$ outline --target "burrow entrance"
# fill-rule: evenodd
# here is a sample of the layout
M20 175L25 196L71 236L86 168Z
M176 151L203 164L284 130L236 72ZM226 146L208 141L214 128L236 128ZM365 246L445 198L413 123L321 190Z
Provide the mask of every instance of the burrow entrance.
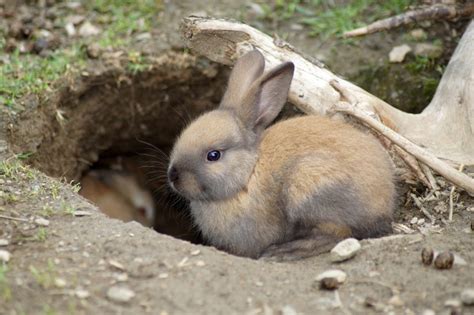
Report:
M180 130L192 119L201 113L217 106L224 91L228 73L227 68L184 53L169 52L155 60L155 64L145 71L134 74L121 68L96 67L97 71L84 74L72 81L65 80L64 86L46 97L26 99L25 106L27 110L19 116L9 131L8 139L13 152L30 154L28 161L32 166L51 176L65 178L69 181L81 182L81 194L96 203L102 211L113 217L128 221L135 220L160 232L197 243L202 243L199 233L194 229L186 202L169 192L166 183L166 156ZM149 216L150 206L155 215Z

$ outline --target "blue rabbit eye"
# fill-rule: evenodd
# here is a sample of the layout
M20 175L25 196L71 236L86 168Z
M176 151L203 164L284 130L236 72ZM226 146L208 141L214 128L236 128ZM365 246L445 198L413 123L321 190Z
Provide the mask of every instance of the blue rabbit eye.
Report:
M207 153L207 160L212 162L220 159L221 155L220 151L216 150L212 150Z

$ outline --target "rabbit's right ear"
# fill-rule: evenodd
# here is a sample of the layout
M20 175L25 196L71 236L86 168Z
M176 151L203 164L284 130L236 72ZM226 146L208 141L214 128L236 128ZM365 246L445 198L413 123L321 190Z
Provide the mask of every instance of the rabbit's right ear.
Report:
M240 57L235 64L229 79L227 88L220 105L221 108L239 108L246 96L251 86L263 73L265 62L263 55L257 50L253 50Z

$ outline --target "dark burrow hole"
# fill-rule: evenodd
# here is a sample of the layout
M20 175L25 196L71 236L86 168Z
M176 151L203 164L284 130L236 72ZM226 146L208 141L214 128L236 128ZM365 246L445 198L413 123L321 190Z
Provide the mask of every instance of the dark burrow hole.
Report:
M131 75L127 70L105 68L97 73L80 78L43 99L26 99L27 110L19 116L9 131L9 142L16 153L30 153L29 164L51 176L81 183L80 194L93 202L107 215L126 221L135 221L154 228L156 231L196 243L202 243L198 231L194 229L186 201L171 193L166 182L166 157L180 131L188 122L201 113L217 106L224 91L228 72L227 68L183 53L169 53L160 57L156 65L146 71Z
M31 153L27 163L51 176L81 183L80 194L93 202L108 216L126 221L136 221L153 228L158 232L197 243L204 243L198 231L193 225L187 202L171 192L166 180L167 156L178 134L194 117L217 106L225 89L229 71L226 67L182 53L169 52L159 58L157 64L147 71L131 74L123 69L108 69L104 67L96 73L81 77L43 98L26 98L24 104L27 110L13 123L8 135L10 146L16 153ZM299 113L293 106L287 105L280 116L285 117Z

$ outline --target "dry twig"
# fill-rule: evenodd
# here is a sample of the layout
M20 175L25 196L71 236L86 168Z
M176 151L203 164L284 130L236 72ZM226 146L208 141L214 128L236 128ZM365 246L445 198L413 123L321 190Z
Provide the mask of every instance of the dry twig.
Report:
M4 215L0 215L0 219L4 219L8 220L24 222L29 222L29 220L28 219L20 218L13 217Z
M449 203L449 210L448 221L452 221L454 204L454 197L455 187L457 187L453 185L450 192ZM459 171L462 172L464 168L464 166L462 163L459 168Z
M374 33L399 27L399 26L406 25L426 20L452 20L458 18L474 16L474 3L468 3L462 6L438 4L423 8L408 11L401 14L374 22L367 26L355 29L344 33L344 37L355 37Z
M464 189L469 193L474 194L474 180L465 174L453 168L429 152L410 141L372 117L364 111L359 103L336 81L334 80L330 82L331 86L341 94L341 102L337 103L334 108L334 111L348 114L358 119L387 138L423 163L430 167L453 184Z

